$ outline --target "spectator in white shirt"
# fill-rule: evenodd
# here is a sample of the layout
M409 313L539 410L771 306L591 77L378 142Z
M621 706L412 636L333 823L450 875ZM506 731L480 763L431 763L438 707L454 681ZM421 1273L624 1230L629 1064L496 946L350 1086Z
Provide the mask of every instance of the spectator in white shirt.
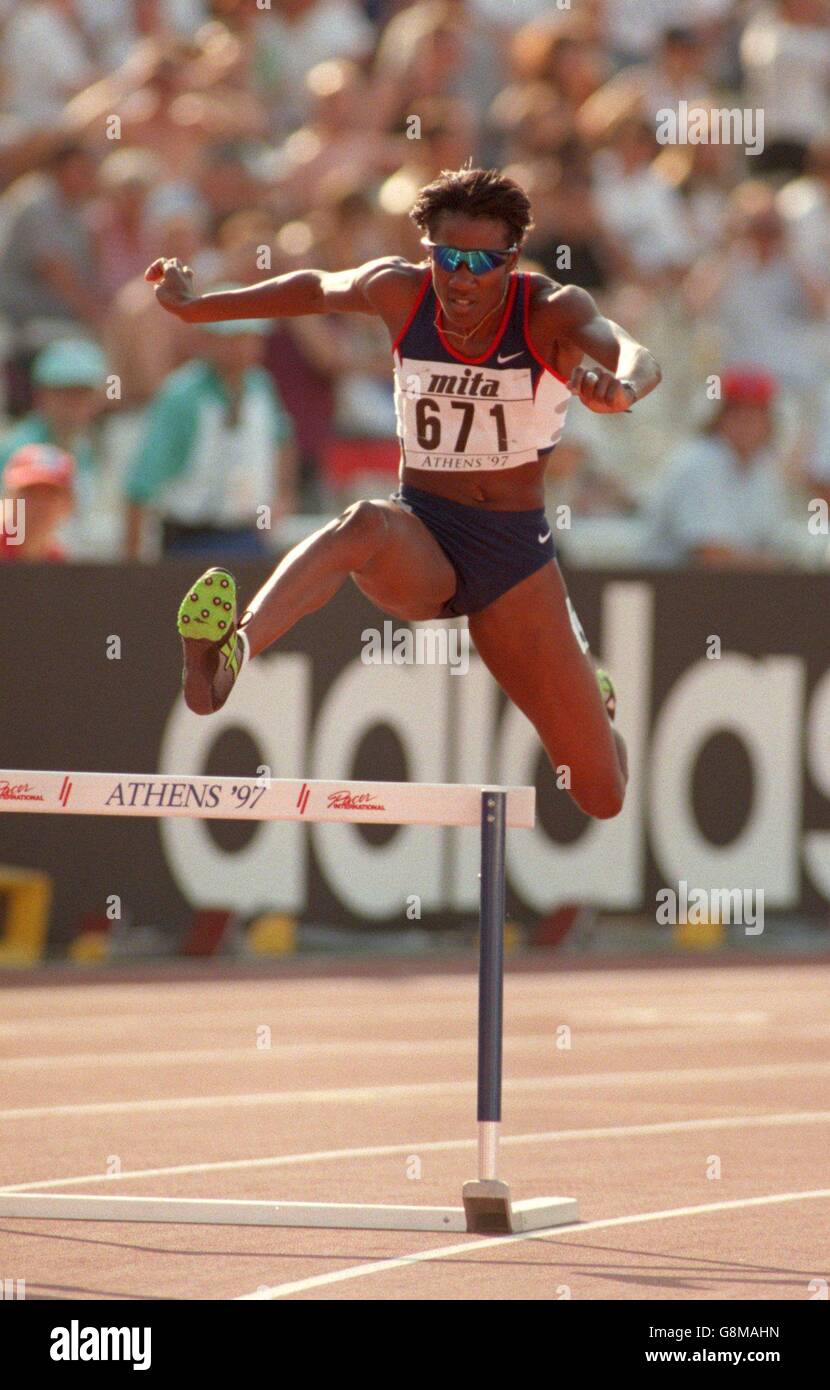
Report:
M814 143L808 152L805 174L788 182L778 193L776 203L789 231L793 257L806 274L830 292L830 140L824 139Z
M68 99L94 80L96 73L73 0L23 0L11 14L3 33L2 62L4 107L16 118L20 131L51 127L57 122Z
M826 135L830 127L830 20L825 0L773 0L754 15L742 35L740 53L746 80L745 105L763 110L766 147L757 158L757 170L764 173L784 169L801 172L809 142Z
M619 249L627 258L630 276L644 281L651 281L689 265L694 253L687 226L684 205L676 191L653 166L658 151L653 124L641 117L631 117L620 122L612 147L596 156L594 164L596 202L601 220L610 234L619 240Z
M305 80L307 72L319 62L340 57L363 59L371 53L375 37L373 28L357 0L272 0L272 5L259 16L258 63L270 72L278 84L275 114L284 129L299 125L307 116L310 102Z
M774 190L757 180L741 184L732 197L732 232L726 248L698 262L686 283L690 306L697 315L711 314L719 336L721 357L727 364L751 360L775 373L781 385L801 394L814 390L826 376L828 364L828 341L823 290L800 267L787 240L787 229L776 207Z
M674 450L650 502L644 558L648 564L664 567L695 565L718 568L766 569L781 564L783 527L787 512L786 494L776 463L775 445L776 423L773 407L777 386L770 374L753 367L737 367L722 374L720 399L709 426Z
M652 54L659 41L660 34L670 27L681 25L711 31L726 18L734 6L734 0L646 0L604 0L603 15L605 34L620 63L646 59Z
M701 34L697 30L678 27L665 31L650 61L628 66L604 83L584 104L579 113L579 126L585 138L600 140L609 128L624 116L640 116L651 124L657 120L657 113L666 109L676 111L681 100L694 107L705 103L712 93L712 85L706 70L707 49Z

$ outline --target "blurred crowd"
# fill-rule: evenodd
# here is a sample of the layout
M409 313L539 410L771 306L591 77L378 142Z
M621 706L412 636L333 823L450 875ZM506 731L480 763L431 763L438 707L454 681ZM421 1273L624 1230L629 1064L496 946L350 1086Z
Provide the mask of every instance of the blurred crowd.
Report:
M389 345L378 321L349 316L191 327L162 312L142 272L156 255L176 256L194 268L198 288L246 284L306 265L335 271L390 252L420 261L419 235L407 216L418 188L442 170L471 163L502 167L528 189L536 214L522 266L589 289L605 312L653 350L665 374L661 388L627 415L601 417L574 403L546 481L562 553L576 564L823 565L828 541L815 519L830 500L830 13L828 0L231 0L0 0L0 380L1 558L142 559L193 551L253 555L276 551L357 496L391 491L397 459ZM31 520L23 544L13 534L14 503L25 499ZM729 140L715 139L725 110L736 116ZM663 112L678 113L667 137Z

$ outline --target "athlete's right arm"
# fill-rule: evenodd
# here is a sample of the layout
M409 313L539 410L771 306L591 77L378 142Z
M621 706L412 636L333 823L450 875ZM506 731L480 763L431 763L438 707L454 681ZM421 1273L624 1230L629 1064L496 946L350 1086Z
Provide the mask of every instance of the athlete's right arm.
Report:
M244 288L218 291L200 295L195 292L192 271L176 259L158 258L145 273L145 278L154 285L157 299L164 308L186 322L203 323L234 319L283 317L335 313L363 313L395 318L400 308L411 300L411 288L423 272L398 257L384 257L350 270L331 272L310 269L291 272Z

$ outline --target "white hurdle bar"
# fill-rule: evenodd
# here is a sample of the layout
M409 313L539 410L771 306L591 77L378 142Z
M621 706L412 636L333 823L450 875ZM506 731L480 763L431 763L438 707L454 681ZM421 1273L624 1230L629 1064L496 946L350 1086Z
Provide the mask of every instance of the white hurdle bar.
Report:
M161 774L78 773L0 769L0 811L75 815L182 816L203 818L479 827L481 838L478 1057L478 1178L462 1186L462 1207L276 1202L218 1199L18 1193L0 1188L0 1218L372 1229L497 1234L545 1229L578 1222L578 1205L573 1197L537 1198L513 1203L508 1185L496 1175L501 1117L503 962L506 827L533 828L535 816L535 788L440 784L240 778Z

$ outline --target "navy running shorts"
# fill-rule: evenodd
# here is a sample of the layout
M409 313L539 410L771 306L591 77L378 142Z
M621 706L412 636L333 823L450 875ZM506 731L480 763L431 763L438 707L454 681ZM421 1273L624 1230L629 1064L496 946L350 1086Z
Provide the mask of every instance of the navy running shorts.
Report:
M468 505L404 484L390 499L420 519L435 538L455 569L458 580L456 591L439 616L447 618L478 612L554 558L556 553L551 528L543 508L523 511L496 511Z

